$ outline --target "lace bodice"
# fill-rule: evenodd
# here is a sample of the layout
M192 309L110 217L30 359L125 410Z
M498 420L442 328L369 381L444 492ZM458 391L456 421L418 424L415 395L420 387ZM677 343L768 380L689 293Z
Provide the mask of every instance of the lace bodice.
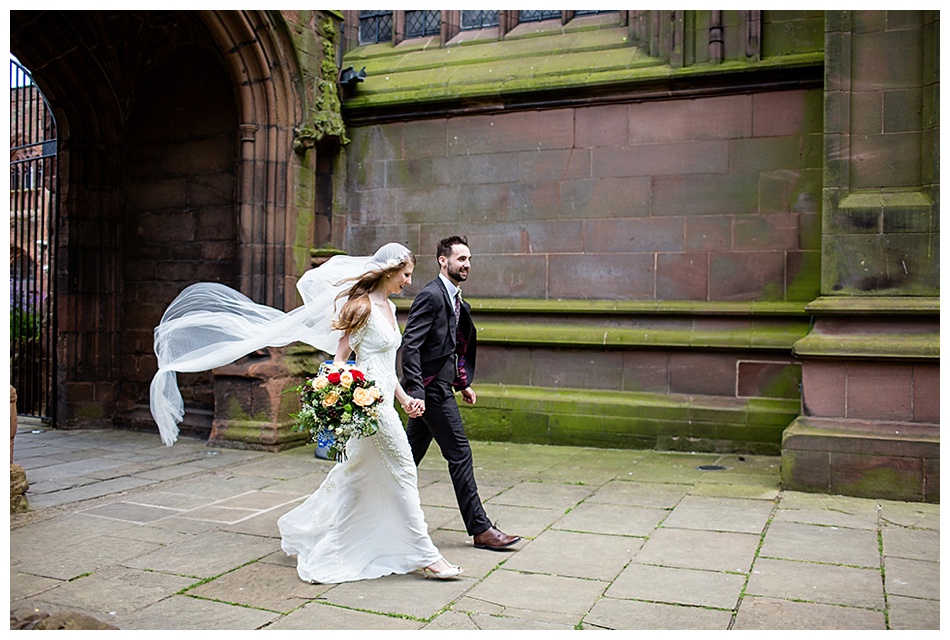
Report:
M374 305L366 323L350 335L350 345L356 353L356 363L366 376L375 381L386 398L386 404L392 404L397 381L395 364L397 351L401 343L401 332L391 325L385 314ZM390 307L395 317L395 305L389 300Z

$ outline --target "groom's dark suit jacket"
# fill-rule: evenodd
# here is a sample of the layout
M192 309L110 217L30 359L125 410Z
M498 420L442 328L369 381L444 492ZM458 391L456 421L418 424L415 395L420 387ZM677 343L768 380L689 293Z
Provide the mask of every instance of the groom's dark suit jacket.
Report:
M457 328L454 310L454 305L441 279L438 277L425 286L412 303L403 336L401 357L403 376L402 386L409 395L418 398L425 398L425 386L437 376L448 381L450 377L443 378L450 359L454 360L457 349L457 331L460 326L464 347L464 369L467 375L467 384L461 386L457 380L451 384L457 389L471 385L474 379L476 351L476 330L470 314L470 305L463 299L461 304L460 317Z

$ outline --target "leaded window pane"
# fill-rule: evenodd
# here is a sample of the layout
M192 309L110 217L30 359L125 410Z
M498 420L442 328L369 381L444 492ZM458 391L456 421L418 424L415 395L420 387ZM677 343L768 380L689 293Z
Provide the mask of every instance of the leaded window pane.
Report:
M591 15L607 13L615 12L617 10L575 10L574 13L575 17L583 15Z
M410 38L433 35L438 35L441 30L441 12L437 10L433 11L429 10L414 10L405 12L406 24L406 38Z
M461 10L461 30L473 30L490 27L498 26L498 10Z
M391 41L392 37L393 14L392 11L369 10L361 10L359 13L359 40L360 44L368 44Z
M561 10L521 10L519 13L519 22L529 22L546 20L561 17Z

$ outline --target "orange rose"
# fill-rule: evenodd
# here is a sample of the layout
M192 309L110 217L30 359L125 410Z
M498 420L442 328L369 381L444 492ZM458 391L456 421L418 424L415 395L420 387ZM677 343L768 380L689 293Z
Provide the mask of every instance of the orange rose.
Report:
M340 399L340 394L336 391L331 391L323 398L322 403L323 406L329 408L336 404Z
M362 407L369 407L375 400L375 399L370 391L364 388L358 388L354 391L353 398L353 402Z

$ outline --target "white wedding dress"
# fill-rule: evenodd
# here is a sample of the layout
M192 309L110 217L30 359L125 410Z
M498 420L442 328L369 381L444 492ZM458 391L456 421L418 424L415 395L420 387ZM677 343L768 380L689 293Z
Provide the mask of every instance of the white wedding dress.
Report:
M350 336L350 343L356 354L356 366L380 387L385 399L380 411L379 431L374 436L351 440L347 445L345 461L334 466L321 486L301 504L278 520L282 548L288 555L297 555L297 571L302 580L319 583L336 583L376 578L391 574L405 574L433 564L442 557L429 536L418 493L416 469L403 425L393 405L394 393L397 383L395 361L402 335L375 305L366 323Z

